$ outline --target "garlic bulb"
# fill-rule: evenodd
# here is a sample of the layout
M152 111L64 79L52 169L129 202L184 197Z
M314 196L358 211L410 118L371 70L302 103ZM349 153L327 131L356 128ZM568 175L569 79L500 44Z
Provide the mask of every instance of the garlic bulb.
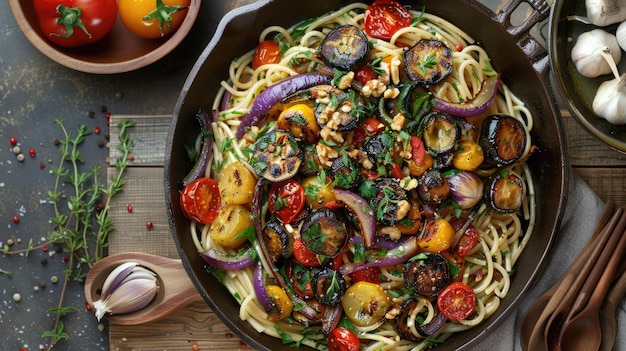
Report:
M612 61L612 57L606 50L602 55L610 66L614 76L612 80L604 82L600 85L593 100L592 105L593 111L599 116L605 119L610 123L616 125L621 125L626 124L626 74L619 75L616 64Z
M99 322L106 313L115 314L123 314L137 311L148 305L155 297L159 287L157 283L156 274L147 268L140 266L134 262L126 262L115 268L107 277L102 287L101 299L93 303L96 317Z
M578 72L585 77L592 78L602 75L611 73L611 67L602 55L602 52L608 48L611 55L616 62L621 61L622 52L615 36L601 29L595 29L578 35L576 43L572 49L571 54L571 58Z
M622 50L626 51L626 21L623 21L618 27L616 31L616 39L619 45L622 49Z
M568 16L568 20L576 20L588 24L593 24L597 26L605 26L626 20L626 0L586 0L585 3L587 13L587 17L573 16Z

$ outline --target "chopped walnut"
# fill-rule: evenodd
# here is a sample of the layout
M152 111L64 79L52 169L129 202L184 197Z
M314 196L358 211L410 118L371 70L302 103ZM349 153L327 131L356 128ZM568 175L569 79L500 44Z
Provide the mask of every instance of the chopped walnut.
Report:
M406 120L405 116L401 113L399 113L394 116L390 128L395 131L400 131L404 125Z
M368 158L366 153L359 149L353 149L349 151L348 152L348 156L352 157L351 158L356 160L360 165L366 169L370 169L373 167L373 163Z
M371 96L378 97L382 96L386 89L387 88L385 83L378 79L374 79L369 81L363 86L362 91L361 91L363 95L367 97Z
M401 233L399 229L397 227L393 226L388 226L380 229L380 233L384 235L388 235L390 239L395 240L399 240L401 237Z
M417 188L418 184L418 180L413 178L408 177L404 177L400 182L400 186L404 189L408 191L413 189Z
M396 85L400 83L400 70L401 60L397 57L394 56L390 62L389 73L391 77L391 81Z
M400 304L399 304L394 305L392 308L389 309L385 315L385 318L390 320L394 319L400 314L401 310L400 302Z
M343 134L334 130L327 125L320 130L320 136L323 140L328 141L330 141L338 143L343 143L344 139Z
M350 71L341 78L338 83L337 87L342 90L344 90L350 87L353 81L355 74L353 71Z
M332 165L333 160L337 158L339 155L337 151L331 147L328 146L324 144L319 143L316 145L316 149L320 162L328 167L331 167Z
M383 92L383 97L386 99L393 99L397 97L400 93L400 90L397 88L396 87L392 88L386 89L384 93Z
M410 205L408 201L406 200L402 200L398 202L398 209L396 213L396 218L399 220L403 219L408 213L410 209Z

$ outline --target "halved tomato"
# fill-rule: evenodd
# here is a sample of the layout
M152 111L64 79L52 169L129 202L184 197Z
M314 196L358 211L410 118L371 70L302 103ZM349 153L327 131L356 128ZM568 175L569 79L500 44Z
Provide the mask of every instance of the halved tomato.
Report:
M208 177L205 177L197 179L186 186L181 193L180 199L181 207L186 218L200 223L207 224L212 222L217 217L221 204L221 197L217 181Z
M476 303L476 295L471 286L462 282L453 282L443 289L437 299L437 305L441 313L450 319L457 320L461 320L467 318L474 312Z

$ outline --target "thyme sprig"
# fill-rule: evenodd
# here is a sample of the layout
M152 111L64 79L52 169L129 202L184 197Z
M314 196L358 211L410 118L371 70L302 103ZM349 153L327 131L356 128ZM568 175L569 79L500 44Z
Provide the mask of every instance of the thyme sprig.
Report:
M68 286L72 281L83 283L86 276L86 271L105 256L108 236L115 229L109 214L110 205L114 196L122 191L125 182L124 177L133 144L128 135L127 129L135 125L134 121L123 121L118 124L120 144L117 149L123 153L116 161L115 167L119 170L106 187L99 177L100 167L96 165L89 167L87 171L82 171L85 167L85 160L80 150L80 146L91 132L83 124L78 127L75 136L67 130L61 119L56 119L52 122L61 129L63 136L59 141L59 152L61 157L57 166L52 169L55 179L53 189L47 192L47 199L53 204L54 214L50 219L53 226L47 242L37 246L30 244L26 249L10 251L5 245L2 252L9 255L40 249L51 244L59 245L68 256L67 267L63 272L63 280L58 305L46 311L54 316L54 323L52 328L41 335L45 338L50 338L48 350L52 349L56 343L70 336L64 329L63 317L71 313L76 312L76 308L65 305L65 294ZM60 189L67 184L71 185L69 191Z

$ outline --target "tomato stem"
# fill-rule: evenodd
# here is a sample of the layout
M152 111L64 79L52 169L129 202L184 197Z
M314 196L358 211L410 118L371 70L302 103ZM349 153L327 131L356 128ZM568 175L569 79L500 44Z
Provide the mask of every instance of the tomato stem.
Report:
M175 6L165 5L162 0L156 0L156 6L155 10L154 10L143 17L143 20L146 21L157 19L159 21L161 32L161 36L163 36L171 30L171 26L172 20L171 15L180 11L189 8L186 6ZM163 27L166 22L167 24L167 29L164 33Z
M61 4L59 4L56 9L60 16L56 20L57 23L65 26L66 31L66 35L55 33L50 33L50 35L62 37L67 39L73 35L74 31L74 27L79 27L90 39L92 36L84 25L81 19L82 9L79 7L75 7L71 8Z

